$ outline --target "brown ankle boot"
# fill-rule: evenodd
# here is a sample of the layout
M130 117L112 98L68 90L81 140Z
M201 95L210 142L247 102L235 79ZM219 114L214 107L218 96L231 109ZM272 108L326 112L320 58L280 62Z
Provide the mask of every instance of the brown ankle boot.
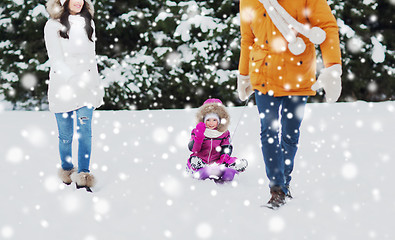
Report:
M60 178L63 182L64 184L69 185L71 184L72 180L70 176L71 176L71 174L77 171L76 168L72 168L71 170L65 170L61 168L60 168L58 172L59 179Z
M285 194L279 186L275 186L270 189L271 197L267 204L269 208L276 209L277 209L286 203L285 198Z

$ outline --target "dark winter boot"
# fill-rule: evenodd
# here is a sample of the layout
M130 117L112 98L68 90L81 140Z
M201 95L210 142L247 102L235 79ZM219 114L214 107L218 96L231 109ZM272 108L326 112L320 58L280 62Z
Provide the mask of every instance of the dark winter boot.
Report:
M92 192L91 187L93 187L95 185L96 181L95 177L91 174L86 172L82 172L78 173L74 172L71 176L71 179L76 183L76 187L77 189L84 188L89 192Z
M206 166L206 164L201 158L194 156L193 155L190 159L190 162L191 166L194 170L198 170Z
M293 196L291 195L290 186L286 186L287 190L286 198L291 199L289 200L293 199Z
M76 172L76 168L72 168L71 170L65 170L61 168L60 168L58 172L59 179L60 178L63 182L64 184L69 185L71 184L72 180L70 177L72 173Z
M246 159L238 159L233 163L228 165L228 167L234 169L239 172L244 172L248 165L248 163Z
M285 194L279 186L275 186L270 189L271 197L267 204L267 207L275 210L279 208L286 203L285 198Z

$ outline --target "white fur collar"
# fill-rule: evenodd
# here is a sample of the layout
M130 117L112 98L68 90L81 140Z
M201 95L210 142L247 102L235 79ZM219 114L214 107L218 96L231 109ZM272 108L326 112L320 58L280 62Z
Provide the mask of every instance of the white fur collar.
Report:
M204 133L205 136L209 138L217 138L223 134L225 132L219 132L218 130L214 130L206 128L205 132Z
M85 24L85 19L80 15L69 15L69 22L73 24L80 25L84 26Z

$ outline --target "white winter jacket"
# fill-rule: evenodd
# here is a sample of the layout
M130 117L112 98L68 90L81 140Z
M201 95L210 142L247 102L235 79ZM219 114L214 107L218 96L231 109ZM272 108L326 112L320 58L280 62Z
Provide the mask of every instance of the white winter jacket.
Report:
M49 105L50 111L55 113L72 111L85 106L97 108L103 103L104 89L100 82L95 55L95 43L89 40L85 30L85 22L84 18L78 15L69 15L69 21L71 26L69 32L69 39L62 38L59 34L59 30L63 28L63 26L58 19L51 19L47 21L44 30L44 37L50 63L50 68L48 95ZM94 23L92 20L92 26L94 29ZM95 31L92 38L94 38Z

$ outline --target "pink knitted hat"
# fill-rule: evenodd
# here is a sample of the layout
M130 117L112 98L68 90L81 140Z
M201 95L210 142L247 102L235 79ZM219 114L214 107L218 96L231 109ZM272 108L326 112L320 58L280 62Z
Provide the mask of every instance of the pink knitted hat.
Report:
M203 104L203 105L213 103L217 103L222 104L222 101L219 99L213 98L209 98L211 99L207 99Z
M220 132L224 132L227 130L230 123L230 116L225 107L220 99L212 98L205 100L203 104L200 108L199 108L196 114L196 120L197 123L201 122L205 122L205 117L206 117L212 113L218 116L219 124L217 130Z

